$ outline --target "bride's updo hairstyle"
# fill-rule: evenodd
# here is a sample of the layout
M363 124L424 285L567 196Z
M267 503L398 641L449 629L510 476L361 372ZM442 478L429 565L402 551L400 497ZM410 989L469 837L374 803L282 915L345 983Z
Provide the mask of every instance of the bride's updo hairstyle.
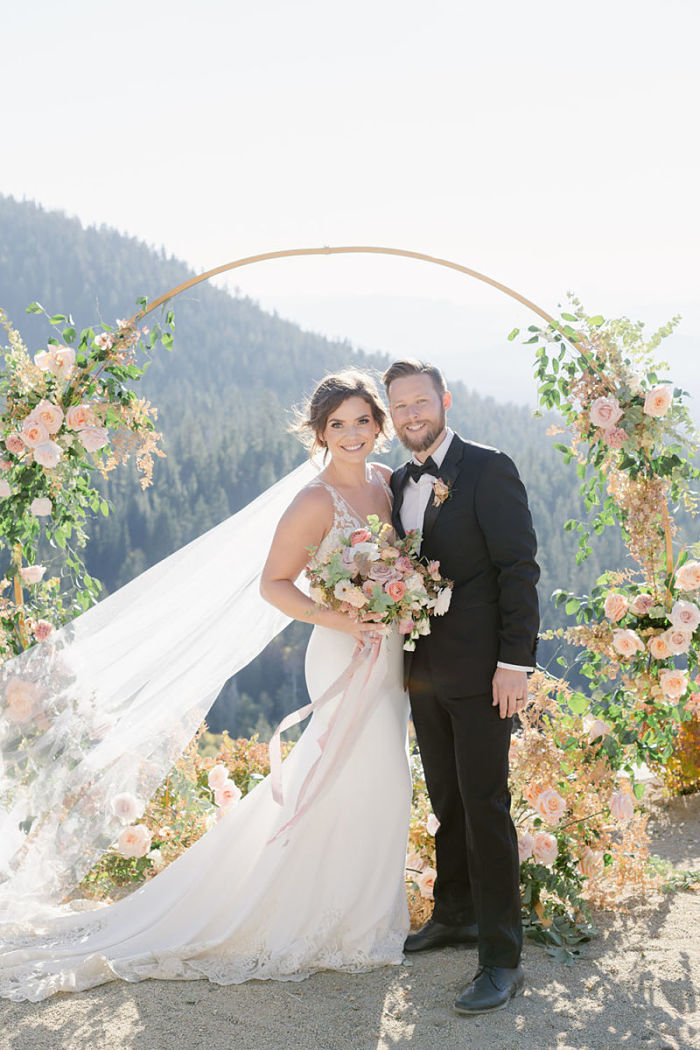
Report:
M330 374L322 379L302 409L297 411L297 418L291 429L308 449L311 457L326 446L323 436L328 420L344 401L352 397L359 397L367 403L373 418L379 429L378 441L376 448L380 451L387 437L388 417L387 412L381 400L374 378L367 372L357 369L346 369L339 372Z

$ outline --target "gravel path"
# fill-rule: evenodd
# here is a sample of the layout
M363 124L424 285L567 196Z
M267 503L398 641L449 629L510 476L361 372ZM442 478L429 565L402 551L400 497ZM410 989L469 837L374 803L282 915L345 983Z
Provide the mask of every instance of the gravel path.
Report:
M353 977L324 972L300 984L261 983L219 989L204 982L146 982L134 985L112 984L75 996L62 995L39 1005L0 1003L0 1050L279 1050L472 1050L686 1050L700 1046L700 893L690 891L663 896L631 914L598 915L600 934L571 968L553 962L541 948L527 944L525 958L527 993L495 1016L471 1019L454 1016L450 1003L474 970L474 951L450 949L415 957L402 966ZM672 800L661 806L654 821L654 851L682 868L700 868L700 795Z

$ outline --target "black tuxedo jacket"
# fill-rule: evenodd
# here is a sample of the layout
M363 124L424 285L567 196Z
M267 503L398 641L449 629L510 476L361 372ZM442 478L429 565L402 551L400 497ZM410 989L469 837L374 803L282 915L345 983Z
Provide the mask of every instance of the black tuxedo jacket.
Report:
M436 508L431 495L424 516L421 556L439 561L441 574L455 583L450 606L446 615L431 617L431 633L418 639L415 653L405 653L405 679L410 688L412 663L415 673L428 674L434 691L445 698L491 693L491 682L498 661L534 668L539 616L536 586L540 571L535 559L537 547L525 490L512 459L494 448L465 441L455 434L440 469L441 479L450 486L450 496ZM398 535L405 536L400 517L406 478L406 465L393 472L391 486L394 495L393 523Z

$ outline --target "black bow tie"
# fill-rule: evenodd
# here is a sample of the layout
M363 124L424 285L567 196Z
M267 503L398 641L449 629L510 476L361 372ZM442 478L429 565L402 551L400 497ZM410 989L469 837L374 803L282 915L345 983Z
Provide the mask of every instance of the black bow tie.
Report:
M439 468L433 459L429 456L422 465L411 461L407 464L407 477L412 478L414 482L418 482L421 477L425 474L430 474L435 477L439 477Z

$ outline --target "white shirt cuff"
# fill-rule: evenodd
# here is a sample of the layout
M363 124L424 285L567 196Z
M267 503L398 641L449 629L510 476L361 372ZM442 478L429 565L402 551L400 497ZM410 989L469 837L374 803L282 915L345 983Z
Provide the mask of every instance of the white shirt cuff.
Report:
M515 665L498 661L497 663L497 667L519 671L532 672L536 669L533 667L528 667L519 665Z

